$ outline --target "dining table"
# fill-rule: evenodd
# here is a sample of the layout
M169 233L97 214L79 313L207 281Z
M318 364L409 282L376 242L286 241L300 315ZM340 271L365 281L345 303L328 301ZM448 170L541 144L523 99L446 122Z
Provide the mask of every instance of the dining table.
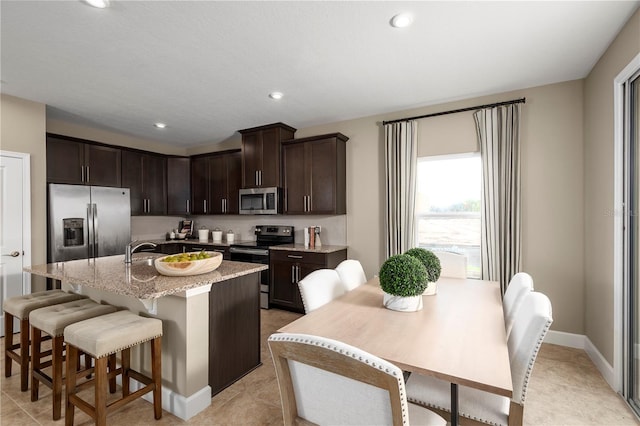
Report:
M451 425L458 425L458 386L462 385L511 398L513 389L499 282L482 280L441 277L437 283L437 294L423 297L423 309L413 312L404 312L387 309L383 305L383 291L380 286L378 277L374 277L366 283L279 329L278 332L309 334L337 340L361 349L386 360L411 373L431 376L449 382L451 386Z

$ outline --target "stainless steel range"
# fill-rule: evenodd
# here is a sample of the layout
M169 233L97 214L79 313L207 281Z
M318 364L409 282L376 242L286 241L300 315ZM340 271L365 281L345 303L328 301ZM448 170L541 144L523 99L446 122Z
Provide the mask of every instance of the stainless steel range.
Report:
M230 260L254 263L269 264L269 247L271 246L294 243L294 226L272 225L256 226L254 231L256 238L256 242L247 242L232 244L229 249L230 253ZM266 270L261 273L261 294L260 303L262 309L269 309L270 275L270 271Z

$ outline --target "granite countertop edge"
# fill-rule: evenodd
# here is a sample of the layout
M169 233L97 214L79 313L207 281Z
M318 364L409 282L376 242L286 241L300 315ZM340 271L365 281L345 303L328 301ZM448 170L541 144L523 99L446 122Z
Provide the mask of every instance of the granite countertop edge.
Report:
M120 255L95 259L95 266L85 260L80 261L61 262L23 267L23 271L32 274L62 281L74 287L81 286L89 288L140 299L151 299L178 294L201 287L211 285L231 279L258 272L268 269L268 265L240 262L224 261L216 270L204 274L180 277L168 277L155 272L155 268L149 266L141 274L145 279L135 279L135 272L128 276L123 261L124 256ZM106 273L95 273L95 267L105 268ZM155 284L166 288L156 289ZM141 256L137 260L145 259ZM73 272L69 271L73 265ZM158 257L162 255L145 257ZM159 282L154 281L159 278ZM122 263L121 267L117 266Z

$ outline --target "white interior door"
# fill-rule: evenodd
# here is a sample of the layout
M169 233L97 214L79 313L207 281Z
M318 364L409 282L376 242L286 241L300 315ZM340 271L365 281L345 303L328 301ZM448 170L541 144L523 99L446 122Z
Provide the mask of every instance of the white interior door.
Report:
M23 267L29 265L26 261L30 262L30 207L29 154L11 153L4 151L0 151L0 291L0 305L6 298L29 293L30 291L30 276L22 271ZM0 318L0 335L4 335L4 314L2 311ZM18 331L17 322L14 331Z

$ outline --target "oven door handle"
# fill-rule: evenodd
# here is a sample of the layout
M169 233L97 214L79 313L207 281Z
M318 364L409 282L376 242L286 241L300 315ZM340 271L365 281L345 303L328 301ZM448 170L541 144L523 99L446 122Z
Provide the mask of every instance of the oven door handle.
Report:
M267 249L260 249L240 248L230 247L229 251L231 252L229 253L248 254L255 255L268 256L269 254L269 250Z

